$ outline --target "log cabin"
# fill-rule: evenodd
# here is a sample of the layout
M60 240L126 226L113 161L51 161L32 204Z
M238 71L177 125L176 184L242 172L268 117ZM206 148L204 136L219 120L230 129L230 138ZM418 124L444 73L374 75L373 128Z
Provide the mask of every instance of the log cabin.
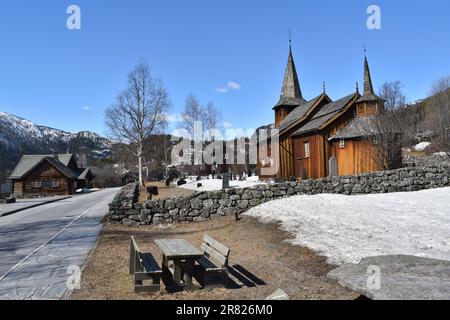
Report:
M74 156L68 153L66 154L44 155L24 155L20 160L9 177L12 185L12 196L19 198L39 197L61 195L73 195L77 189L88 188L92 188L92 181L95 177L90 168L79 168Z
M372 82L367 56L364 57L364 91L361 96L357 82L355 91L342 98L334 101L326 94L325 82L321 94L309 101L303 98L291 48L290 46L287 66L283 82L280 99L273 109L275 114L275 127L278 131L279 144L278 153L278 174L274 176L261 176L260 179L316 179L331 176L343 176L378 171L383 169L379 162L375 160L374 151L376 138L379 133L375 124L377 117L384 111L384 100L375 95ZM259 169L268 165L257 160ZM333 165L332 171L329 164ZM273 152L268 150L269 155Z

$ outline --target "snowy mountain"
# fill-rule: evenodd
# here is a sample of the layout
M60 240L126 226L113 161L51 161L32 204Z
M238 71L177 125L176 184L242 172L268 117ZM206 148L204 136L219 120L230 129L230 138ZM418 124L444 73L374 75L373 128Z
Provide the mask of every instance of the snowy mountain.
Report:
M94 132L86 131L75 133L44 126L37 125L30 121L8 113L0 112L0 172L6 170L11 170L20 157L24 154L53 153L54 152L63 153L68 150L72 153L81 154L97 158L101 158L102 155L111 156L107 151L111 149L111 142L107 139L102 137Z

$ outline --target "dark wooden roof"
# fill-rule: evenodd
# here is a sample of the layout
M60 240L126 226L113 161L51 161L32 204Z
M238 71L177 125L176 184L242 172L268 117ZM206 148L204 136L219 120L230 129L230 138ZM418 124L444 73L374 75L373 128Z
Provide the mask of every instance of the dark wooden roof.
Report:
M289 114L280 124L278 128L280 132L286 129L293 123L297 120L301 119L308 111L320 97L321 96L318 96L310 101L301 105L297 107L291 112Z
M21 179L42 163L42 162L47 161L58 170L66 176L70 178L77 178L78 174L68 168L66 164L61 161L53 156L43 155L24 155L16 166L11 175L9 179ZM67 161L67 164L69 163L72 156L68 157L68 155L61 158L63 161Z
M347 126L340 130L332 137L328 140L348 139L366 137L377 135L379 132L378 127L376 124L376 116L369 116L365 117L357 117L352 120Z
M359 98L359 93L354 93L336 101L323 106L319 112L308 122L292 134L292 136L296 136L311 132L322 129L323 126L330 120L347 107L350 102L358 96Z

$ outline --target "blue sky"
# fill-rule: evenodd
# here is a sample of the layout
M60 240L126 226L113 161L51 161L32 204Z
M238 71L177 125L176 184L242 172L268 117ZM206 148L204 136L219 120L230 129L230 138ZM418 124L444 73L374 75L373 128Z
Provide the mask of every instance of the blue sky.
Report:
M446 0L414 1L347 0L291 1L232 0L224 1L198 0L186 1L164 0L70 0L56 0L34 1L2 1L0 8L0 110L21 116L40 124L71 131L92 130L101 134L105 131L103 117L105 107L112 103L117 93L125 86L127 74L140 59L146 59L151 65L154 75L161 78L169 90L173 106L172 114L181 113L187 94L194 93L204 102L213 101L222 111L225 121L237 128L253 128L274 121L272 107L278 100L288 52L288 29L292 30L293 50L304 98L313 98L321 92L323 80L327 82L327 92L335 100L354 91L356 81L362 82L363 66L363 45L367 46L374 84L377 88L385 81L402 80L407 98L411 101L427 96L433 80L450 74L450 20L447 15L450 10L450 2ZM80 5L82 12L82 29L71 31L66 28L66 8L72 4ZM382 29L371 31L366 28L367 8L371 4L379 4L382 14Z

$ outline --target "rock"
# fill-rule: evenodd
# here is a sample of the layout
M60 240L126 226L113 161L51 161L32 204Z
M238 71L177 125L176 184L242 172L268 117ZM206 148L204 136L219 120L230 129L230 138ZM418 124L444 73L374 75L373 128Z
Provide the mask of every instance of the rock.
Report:
M203 203L204 202L200 199L199 198L195 199L192 199L190 202L191 208L195 210L199 210L202 209Z
M169 199L170 200L166 200L164 204L164 208L167 210L171 210L176 208L175 202L174 201Z
M268 296L265 300L289 300L289 296L281 289L277 289L274 293Z
M122 224L129 227L136 227L140 225L140 223L136 221L126 218L125 217L122 221Z
M349 264L343 265L328 274L328 278L337 281L342 285L367 297L374 300L448 300L450 296L450 261L446 261L403 255L394 255L392 256L382 256L365 258L358 264Z

